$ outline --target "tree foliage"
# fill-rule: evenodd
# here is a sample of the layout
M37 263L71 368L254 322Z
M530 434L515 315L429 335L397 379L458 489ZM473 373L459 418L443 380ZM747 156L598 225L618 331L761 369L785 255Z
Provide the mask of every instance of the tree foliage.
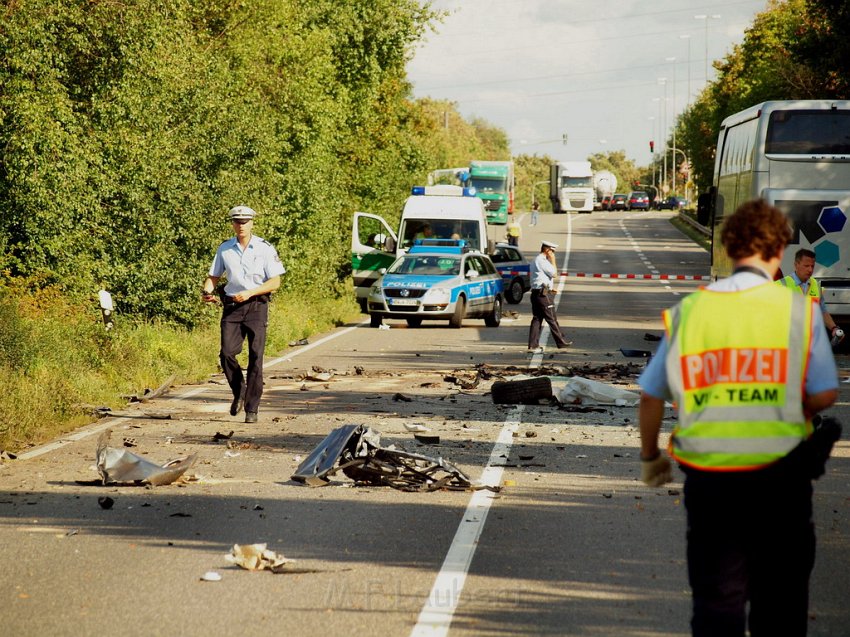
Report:
M434 157L420 144L424 106L410 102L404 67L412 44L436 15L414 0L373 0L369 3L322 0L254 0L250 3L215 0L130 0L120 3L85 0L23 0L5 5L0 34L0 143L4 149L0 172L0 245L3 249L2 269L40 285L57 284L73 295L91 295L100 285L112 290L122 311L190 323L198 318L197 290L217 244L230 234L225 213L233 204L246 203L259 211L257 232L277 245L290 273L283 285L300 288L342 286L348 260L348 230L351 212L365 204L379 212L394 209L411 182L424 173Z
M715 63L718 77L703 90L698 99L679 117L677 135L693 164L694 174L699 190L709 187L712 178L716 140L722 120L729 115L766 100L803 99L847 99L850 95L850 46L846 36L850 23L850 6L838 0L770 0L767 10L757 15L742 41L722 60Z

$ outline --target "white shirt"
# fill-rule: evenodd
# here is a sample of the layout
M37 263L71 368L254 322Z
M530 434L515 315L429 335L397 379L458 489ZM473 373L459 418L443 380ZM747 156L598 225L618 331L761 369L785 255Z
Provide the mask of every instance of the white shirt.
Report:
M218 248L209 272L209 276L218 278L226 274L227 281L224 291L226 295L233 296L239 293L256 288L275 276L283 275L286 271L274 247L262 238L256 236L252 236L247 247L243 250L236 237L224 241Z
M557 269L549 260L545 254L541 252L536 257L530 265L531 288L534 289L546 288L551 289L553 286L553 278L557 273Z

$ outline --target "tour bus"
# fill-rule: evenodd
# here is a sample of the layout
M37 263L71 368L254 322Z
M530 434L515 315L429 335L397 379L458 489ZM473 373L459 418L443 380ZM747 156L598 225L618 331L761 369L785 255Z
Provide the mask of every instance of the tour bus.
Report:
M709 192L700 197L699 220L712 228L712 278L731 275L732 263L725 254L720 239L720 230L725 217L746 200L762 198L786 214L793 234L781 264L781 276L793 272L794 253L801 248L811 249L817 255L814 276L822 285L824 300L833 316L850 316L850 225L847 221L850 210L850 100L801 100L764 102L728 117L721 124L716 151L713 184Z

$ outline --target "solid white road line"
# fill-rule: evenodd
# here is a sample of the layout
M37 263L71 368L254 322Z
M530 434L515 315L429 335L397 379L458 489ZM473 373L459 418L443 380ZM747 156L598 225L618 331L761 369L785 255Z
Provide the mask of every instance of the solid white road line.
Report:
M468 571L493 500L493 494L488 491L478 491L473 493L442 565L423 608L411 633L411 637L434 637L447 635L463 589ZM495 486L500 484L504 467L492 466L494 462L503 463L504 458L509 456L514 434L520 425L524 406L518 405L510 413L501 430L481 478L481 483ZM567 271L570 257L572 234L571 229L572 215L567 213L568 226L563 269ZM542 361L543 354L533 354L529 368L539 367ZM541 334L541 343L547 342L550 332L545 324ZM557 295L563 291L566 279L560 278Z
M473 493L426 602L411 633L411 637L434 637L448 634L454 613L457 608L469 568L495 494L485 489ZM519 428L523 405L514 408L505 422L491 453L488 463L481 476L480 483L496 486L501 484L504 460L509 454L513 441L513 434Z

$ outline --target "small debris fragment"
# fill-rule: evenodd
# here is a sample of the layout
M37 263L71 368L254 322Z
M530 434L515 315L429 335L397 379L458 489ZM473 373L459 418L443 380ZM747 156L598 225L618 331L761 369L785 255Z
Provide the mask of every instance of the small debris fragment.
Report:
M286 558L283 555L267 549L267 544L263 543L261 544L243 545L234 544L231 550L231 553L225 556L225 560L247 570L257 570L272 569L281 566L287 562Z
M309 344L309 343L308 339L304 338L302 339L297 340L293 341L291 341L287 344L291 347L302 346Z
M218 573L213 571L208 571L201 576L200 580L210 582L217 582L222 580L222 576Z
M656 335L649 333L645 333L643 338L647 341L659 341L661 340L661 336Z
M426 435L418 433L414 435L415 440L423 444L432 445L436 445L440 443L440 437L437 435Z
M407 402L412 402L413 399L400 393L397 393L393 395L393 401L400 402L398 401Z
M110 497L106 496L102 496L98 498L98 503L102 509L108 510L112 508L114 504L114 499Z
M229 433L225 434L218 432L215 433L213 437L213 441L225 440L228 439L232 438L234 432L232 429Z
M136 439L132 438L125 437L124 439L123 437L123 446L129 448L137 446L137 442Z
M530 438L537 437L537 433L533 431L526 431L525 433L525 437Z
M417 423L404 423L404 427L410 432L422 433L430 431L430 428L424 426L424 425Z

